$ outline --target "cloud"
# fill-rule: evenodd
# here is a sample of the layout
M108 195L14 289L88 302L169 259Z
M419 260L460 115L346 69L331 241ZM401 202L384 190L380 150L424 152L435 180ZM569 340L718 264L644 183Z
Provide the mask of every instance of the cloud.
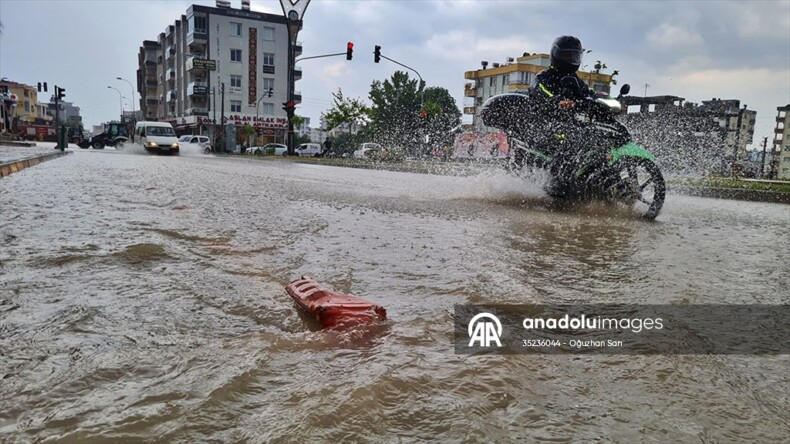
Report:
M324 67L322 71L325 78L331 79L335 79L340 78L348 74L348 70L347 63L343 62L336 62Z
M663 23L648 32L646 38L646 43L652 50L667 53L674 53L682 55L693 53L699 53L704 47L704 38L695 30L668 23Z

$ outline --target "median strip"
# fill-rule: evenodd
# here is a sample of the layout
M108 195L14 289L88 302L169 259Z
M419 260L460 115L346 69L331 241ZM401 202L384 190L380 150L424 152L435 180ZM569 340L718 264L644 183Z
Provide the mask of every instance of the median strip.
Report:
M20 171L26 168L34 166L42 162L54 159L72 153L68 151L59 152L29 157L0 164L0 177L5 177L9 175Z

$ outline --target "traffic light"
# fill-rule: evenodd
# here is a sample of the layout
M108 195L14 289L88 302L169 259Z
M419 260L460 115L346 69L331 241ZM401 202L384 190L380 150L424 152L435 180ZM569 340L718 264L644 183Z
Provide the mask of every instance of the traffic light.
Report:
M65 88L61 88L56 86L55 87L56 96L58 100L62 100L65 96Z
M380 61L381 53L380 52L381 46L377 45L375 46L374 55L374 61L375 63L379 63Z
M352 60L353 53L353 49L354 45L352 42L348 42L347 45L346 59L348 60Z
M295 107L295 102L293 101L289 101L287 102L283 102L283 106L282 109L286 111L289 117L294 113Z
M273 95L273 88L269 88L267 92L267 96L270 97L274 96Z

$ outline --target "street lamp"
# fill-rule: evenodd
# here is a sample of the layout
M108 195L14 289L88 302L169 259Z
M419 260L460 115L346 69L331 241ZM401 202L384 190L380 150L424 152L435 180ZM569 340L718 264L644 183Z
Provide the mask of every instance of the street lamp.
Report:
M131 100L132 110L133 115L135 115L135 120L136 118L136 110L134 105L135 97L136 93L133 84L129 81L121 77L116 77L117 80L121 80L127 82L130 86L132 89L132 96Z
M122 93L118 89L111 86L107 86L108 89L114 89L119 95L119 102L121 113L121 121L123 117Z
M288 44L288 72L287 103L293 101L295 79L294 79L295 49L298 32L301 27L303 17L310 0L280 0L283 14L286 19L289 37ZM292 119L294 110L287 111L288 123L287 144L289 156L294 154L294 131Z

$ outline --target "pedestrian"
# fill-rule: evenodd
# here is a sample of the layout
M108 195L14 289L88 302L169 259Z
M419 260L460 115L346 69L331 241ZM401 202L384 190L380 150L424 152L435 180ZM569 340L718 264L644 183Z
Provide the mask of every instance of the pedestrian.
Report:
M327 137L323 144L323 150L321 153L322 158L324 156L331 155L332 146L332 142L328 136Z

